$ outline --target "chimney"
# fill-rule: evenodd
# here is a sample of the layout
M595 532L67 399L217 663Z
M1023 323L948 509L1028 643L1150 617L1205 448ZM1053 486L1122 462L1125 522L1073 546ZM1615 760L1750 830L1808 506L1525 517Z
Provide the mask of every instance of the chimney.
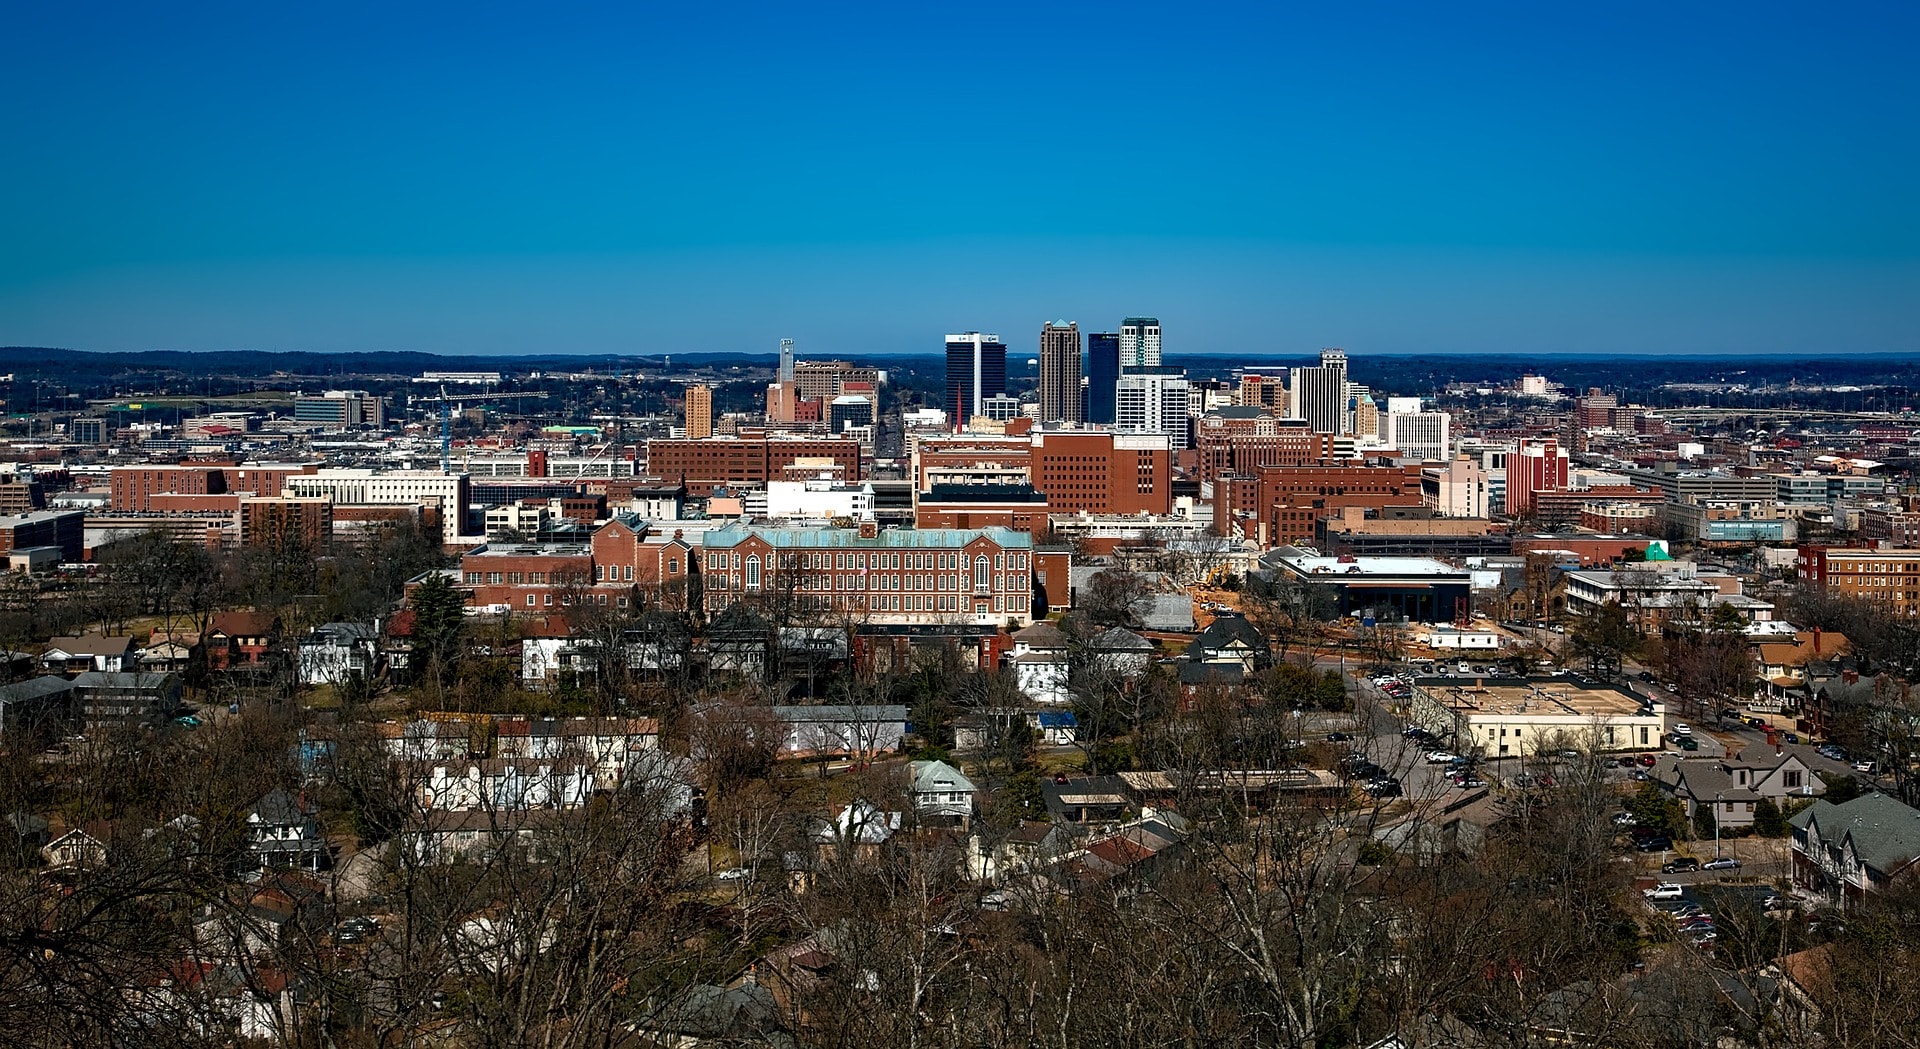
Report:
M1812 647L1813 653L1816 657L1820 655L1821 651L1821 630L1817 625L1812 628Z
M860 521L858 536L863 539L872 539L877 538L877 522L869 520Z

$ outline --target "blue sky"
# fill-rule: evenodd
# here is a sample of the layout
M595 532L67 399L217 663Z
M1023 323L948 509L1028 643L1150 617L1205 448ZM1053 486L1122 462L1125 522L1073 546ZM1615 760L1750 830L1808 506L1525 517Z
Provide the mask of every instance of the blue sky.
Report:
M1171 352L1304 353L1328 344L1363 352L1920 352L1920 65L1910 61L1920 5L1664 4L511 5L14 4L1 34L0 343L116 349L418 350L479 353L767 351L790 335L807 355L934 351L946 330L986 329L1027 347L1050 317L1107 330L1126 314L1158 315Z

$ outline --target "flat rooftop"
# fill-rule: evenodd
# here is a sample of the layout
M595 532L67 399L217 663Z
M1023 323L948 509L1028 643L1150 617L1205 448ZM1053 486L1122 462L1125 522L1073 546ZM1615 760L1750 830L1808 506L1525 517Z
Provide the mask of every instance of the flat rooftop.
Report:
M1471 714L1592 717L1603 716L1633 716L1646 706L1641 697L1619 689L1595 685L1572 678L1553 677L1537 679L1496 679L1477 682L1460 679L1423 678L1416 683L1436 700L1457 713Z
M1465 576L1466 572L1435 559L1422 557L1372 556L1337 557L1333 556L1302 556L1287 558L1285 562L1304 574L1333 575L1427 576L1432 575Z

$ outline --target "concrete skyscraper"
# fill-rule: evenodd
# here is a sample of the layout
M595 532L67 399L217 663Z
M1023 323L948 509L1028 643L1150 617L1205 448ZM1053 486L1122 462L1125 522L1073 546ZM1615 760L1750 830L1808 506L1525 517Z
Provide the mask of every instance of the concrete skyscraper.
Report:
M1293 416L1307 420L1312 431L1318 433L1339 434L1345 430L1347 406L1346 354L1341 349L1322 350L1319 367L1292 369L1290 398Z
M790 338L782 338L780 342L779 363L776 381L782 383L790 383L795 381L794 366L794 341Z
M1044 422L1079 422L1082 417L1082 349L1077 322L1048 322L1043 327L1040 337L1039 356L1039 391L1040 419Z
M946 335L946 405L956 427L963 427L974 414L979 414L986 399L1006 394L1006 348L997 335L967 332Z
M1119 334L1120 362L1122 369L1157 367L1161 365L1161 323L1155 318L1131 317L1123 320Z
M1114 430L1124 433L1166 434L1171 448L1179 450L1191 447L1191 418L1192 388L1182 368L1157 367L1123 373L1116 385L1116 417Z

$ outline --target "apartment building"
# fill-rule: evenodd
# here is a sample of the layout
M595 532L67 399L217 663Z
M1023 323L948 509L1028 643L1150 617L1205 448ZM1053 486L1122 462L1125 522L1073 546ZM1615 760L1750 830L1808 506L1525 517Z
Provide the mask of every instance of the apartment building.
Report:
M710 498L716 488L762 487L771 480L802 479L825 468L850 481L861 477L861 445L855 440L842 438L721 436L705 440L655 439L647 444L647 472L654 477L684 486L691 497Z
M1824 593L1870 601L1885 606L1890 613L1905 618L1920 616L1920 550L1904 549L1803 545L1797 549L1795 561L1797 575L1802 583L1815 587Z
M287 476L283 493L289 496L309 498L329 498L336 505L417 505L435 508L439 514L443 546L458 546L470 541L464 538L464 524L471 506L469 479L465 474L433 471L380 471L362 468L327 468Z

